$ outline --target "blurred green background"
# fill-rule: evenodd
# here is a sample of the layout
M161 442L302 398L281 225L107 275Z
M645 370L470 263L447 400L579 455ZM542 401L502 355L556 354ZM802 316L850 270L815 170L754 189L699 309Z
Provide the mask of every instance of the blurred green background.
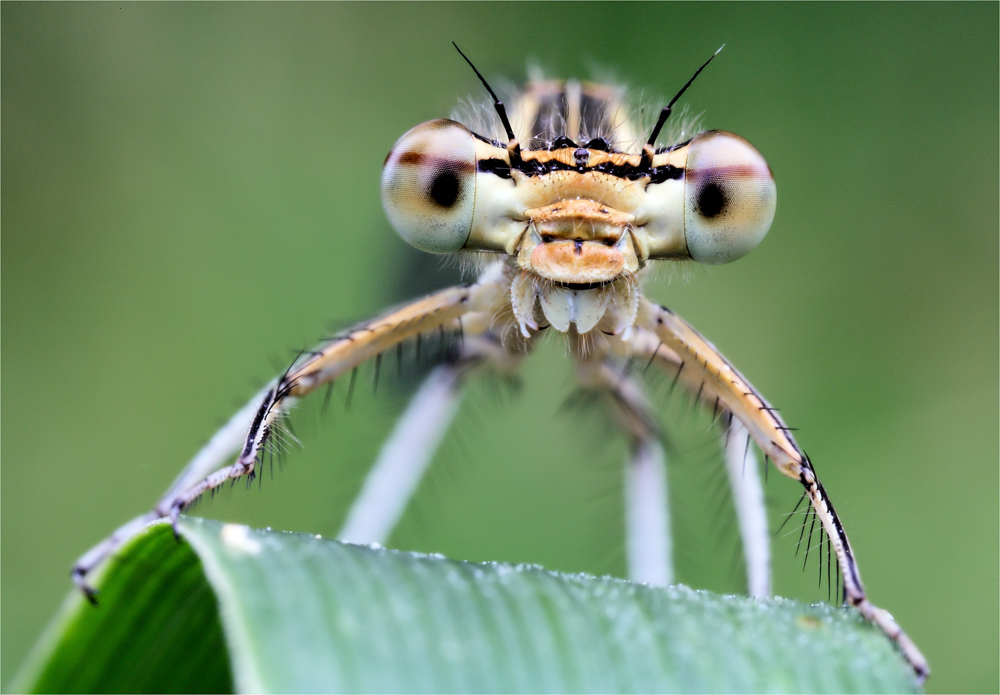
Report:
M385 222L378 197L380 163L397 137L417 122L448 115L457 97L484 94L449 42L456 39L487 76L520 80L530 60L554 75L586 76L608 68L645 95L670 96L720 43L727 48L684 97L706 126L738 131L766 155L778 180L780 206L771 233L755 253L731 266L663 274L648 290L703 331L795 425L849 531L872 601L891 610L932 662L929 691L998 691L998 667L998 23L998 4L687 5L5 4L0 5L2 49L2 679L6 683L69 588L68 569L76 557L126 519L147 509L212 431L301 347L310 346L331 322L341 326L415 294L453 282L458 272L406 248ZM573 383L561 346L550 341L524 368L524 391L512 397L478 383L391 544L465 559L534 562L558 570L624 574L620 442L603 438L599 415L557 414ZM389 384L373 398L362 388L350 412L305 407L294 423L305 445L261 491L233 490L195 512L256 525L334 535L406 392ZM664 408L681 433L671 469L679 580L699 588L742 591L732 513L714 498L720 464L704 424L675 401ZM819 601L814 564L803 574L792 537L775 542L776 594ZM793 507L800 488L772 474L767 489L774 523Z

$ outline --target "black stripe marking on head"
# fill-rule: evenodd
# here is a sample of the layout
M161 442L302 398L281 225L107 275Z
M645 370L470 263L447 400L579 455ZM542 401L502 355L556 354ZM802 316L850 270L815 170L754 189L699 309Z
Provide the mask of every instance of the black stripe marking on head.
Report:
M685 169L671 165L665 165L649 169L644 166L627 163L619 164L609 161L605 161L593 166L575 166L556 159L541 161L534 159L522 159L514 166L501 158L478 159L477 170L481 173L490 173L505 179L511 178L511 169L516 170L529 177L543 176L558 171L573 171L579 173L599 172L622 179L632 181L646 177L650 177L650 184L656 184L671 180L681 180Z

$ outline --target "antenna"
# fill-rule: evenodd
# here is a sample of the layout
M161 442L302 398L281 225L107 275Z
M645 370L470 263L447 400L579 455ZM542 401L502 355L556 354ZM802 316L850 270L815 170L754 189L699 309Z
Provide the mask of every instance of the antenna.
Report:
M452 44L473 70L493 99L495 109L505 130L508 140L512 141L516 141L514 134L508 119L504 105L498 98L496 94L468 57L464 54L453 40Z
M693 75L684 86L662 110L650 136L647 143L650 147L654 146L660 131L672 111L672 107L698 76L703 69L718 55L725 46L724 43Z

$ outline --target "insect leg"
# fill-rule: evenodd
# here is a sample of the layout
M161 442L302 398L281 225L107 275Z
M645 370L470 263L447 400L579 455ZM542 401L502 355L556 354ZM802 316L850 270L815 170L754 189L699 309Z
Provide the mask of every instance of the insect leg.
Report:
M429 464L458 411L462 396L462 383L472 370L488 362L494 367L512 372L520 362L519 357L505 350L503 344L494 335L466 338L458 359L434 368L411 400L379 454L338 535L339 540L358 544L385 543L409 502Z
M140 532L148 524L163 518L169 514L170 506L176 496L220 466L224 460L233 454L242 442L262 401L274 386L270 385L259 393L227 422L202 448L188 464L152 510L129 521L83 555L75 564L71 573L73 580L91 602L95 602L95 591L85 582L85 577L121 546Z
M669 491L667 479L666 456L661 442L655 439L646 439L633 442L633 449L625 467L626 484L625 489L627 552L629 577L632 581L657 586L666 586L674 582L672 536L669 511Z
M713 422L720 424L724 431L722 442L726 467L739 526L747 576L748 594L755 597L770 596L771 577L770 546L771 540L767 530L767 513L755 453L749 446L750 440L746 430L714 392L706 390L706 384L689 370L685 373L686 365L676 353L667 347L649 331L637 329L642 335L636 340L617 344L612 340L612 347L617 347L622 355L640 359L646 363L645 371L655 365L668 374L671 392L680 384L691 392L697 402L712 403Z
M625 497L628 576L632 581L661 586L669 585L674 581L666 460L657 419L638 381L617 369L607 360L580 358L578 362L577 375L584 386L601 390L607 394L616 418L631 440L625 468Z
M506 296L504 280L488 280L469 286L446 289L404 306L350 330L296 361L274 385L258 408L235 463L211 475L176 495L170 506L169 516L175 520L182 510L201 495L230 479L253 474L258 455L271 436L280 419L298 399L408 338L441 327L481 332ZM480 315L467 317L471 313Z
M74 582L92 604L97 605L97 591L86 583L85 578L86 574L93 569L130 539L139 534L146 525L161 518L154 510L143 515L134 518L117 529L108 537L92 548L77 560L71 572L71 576Z
M412 399L382 448L376 461L366 478L363 486L337 536L338 540L359 544L385 543L409 502L434 454L458 411L463 396L459 385L460 366L453 364L443 364L433 369Z
M110 537L86 553L74 566L72 573L75 582L92 600L94 592L84 581L85 576L149 523L167 517L175 519L181 510L206 491L230 479L254 472L256 457L280 419L297 397L303 396L405 339L443 325L475 334L486 331L497 308L505 300L509 280L499 273L487 274L477 284L443 290L389 312L378 318L349 330L314 351L301 356L287 371L233 417L196 455L151 512L136 518L121 527ZM233 465L221 470L215 470L236 451L240 455Z
M680 360L684 367L677 373L691 387L703 389L706 395L719 398L721 402L746 429L760 448L782 473L799 481L803 486L832 546L843 576L845 599L867 619L873 622L897 643L921 682L928 676L929 668L923 655L887 612L877 608L868 601L861 581L858 567L842 524L809 459L799 447L777 412L749 382L703 337L686 322L669 310L642 299L636 324L640 329L631 342L639 355L655 353L665 349L671 353L668 361Z
M747 574L748 593L751 597L762 598L771 596L771 570L770 543L764 494L755 453L749 446L750 439L747 430L736 420L732 420L725 438L725 460L738 519Z

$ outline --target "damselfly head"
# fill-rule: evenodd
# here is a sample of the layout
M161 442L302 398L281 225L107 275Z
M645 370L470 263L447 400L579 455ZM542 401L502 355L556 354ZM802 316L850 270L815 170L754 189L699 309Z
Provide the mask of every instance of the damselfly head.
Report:
M755 248L767 233L775 213L776 189L772 174L762 155L742 137L721 131L705 131L686 142L657 150L647 144L640 155L618 151L604 139L578 144L567 136L558 136L539 149L522 149L515 138L505 144L494 142L459 123L441 119L420 124L402 136L387 156L382 175L382 201L391 224L407 242L426 252L447 253L463 250L497 252L516 257L521 269L561 283L605 282L640 269L648 260L671 259L716 264L734 261ZM517 108L546 122L526 127L526 134L547 127L555 121L599 127L613 107L581 109L580 83L566 82L564 99L551 99L545 110L530 102L538 90L527 89ZM559 104L566 112L553 119L551 103ZM538 251L537 245L557 245ZM613 104L616 116L623 106ZM620 253L608 251L604 247L616 247ZM515 111L515 123L524 115Z
M463 250L506 254L512 314L526 339L545 322L564 333L574 326L580 335L594 330L627 335L636 319L637 274L650 260L669 259L718 264L738 259L756 247L767 233L775 213L776 189L770 170L760 153L739 136L720 131L706 131L683 143L657 148L657 138L675 103L693 81L694 76L662 111L641 151L618 149L634 143L636 130L628 121L619 90L574 81L534 83L516 100L512 117L482 76L476 71L492 98L507 143L497 142L452 120L432 120L406 132L386 157L382 175L382 199L389 220L407 243L426 251L444 254Z

